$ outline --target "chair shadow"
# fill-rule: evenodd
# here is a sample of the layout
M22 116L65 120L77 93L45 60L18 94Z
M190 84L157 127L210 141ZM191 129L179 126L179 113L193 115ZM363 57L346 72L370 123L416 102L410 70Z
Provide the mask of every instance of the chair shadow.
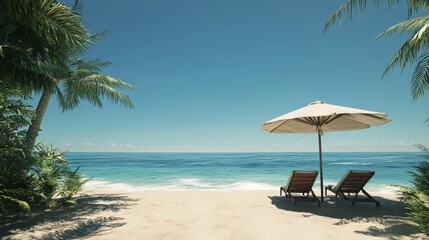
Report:
M123 226L127 223L121 218L110 216L106 216L93 218L89 218L88 216L105 212L110 211L116 212L135 204L136 199L132 199L125 195L111 194L95 194L91 195L85 195L77 198L77 205L72 207L60 207L49 210L34 209L31 213L23 214L13 214L0 216L0 236L4 239L17 239L21 238L32 239L36 238L45 239L74 239L94 236L104 231ZM43 235L31 236L36 231L43 233ZM22 236L23 232L26 235Z
M345 225L351 223L372 223L383 226L382 228L373 226L364 231L357 231L355 232L367 236L380 237L390 239L402 239L405 237L419 237L420 235L417 228L408 223L409 219L406 215L405 205L397 201L384 198L377 196L375 198L380 201L381 206L376 208L375 203L365 202L359 202L352 206L352 203L341 198L330 197L326 197L324 203L319 207L313 202L299 202L294 205L288 198L279 196L267 196L271 199L271 203L279 209L293 212L302 213L304 217L310 217L314 215L336 219L338 221L333 225Z

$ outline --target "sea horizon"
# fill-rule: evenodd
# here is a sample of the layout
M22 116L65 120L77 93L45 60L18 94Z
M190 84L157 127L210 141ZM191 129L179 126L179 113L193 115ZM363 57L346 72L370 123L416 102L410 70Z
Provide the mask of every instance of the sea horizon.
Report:
M63 150L67 153L190 153L188 154L197 153L232 153L230 154L237 153L318 153L320 152L316 151L75 151ZM328 153L420 153L424 154L424 152L418 150L414 151L410 151L402 150L400 151L322 151L323 154Z

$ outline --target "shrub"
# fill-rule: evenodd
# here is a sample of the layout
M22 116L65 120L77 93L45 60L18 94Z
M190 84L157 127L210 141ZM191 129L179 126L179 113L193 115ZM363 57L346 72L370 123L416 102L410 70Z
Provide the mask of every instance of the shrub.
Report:
M408 215L412 219L412 223L417 226L420 231L427 236L429 236L429 163L427 160L419 163L415 168L416 171L411 173L413 178L411 182L413 186L400 186L399 192L400 196L399 200L405 203L406 207L409 211ZM419 147L427 153L429 152L427 148ZM429 155L426 154L425 158L429 158Z
M83 180L83 176L82 174L77 171L79 171L79 167L74 171L67 171L66 174L65 180L61 189L60 194L63 198L63 202L67 204L71 204L73 205L77 203L72 199L77 193L81 191L83 186L90 179Z
M64 159L65 152L57 148L50 146L45 146L37 146L34 152L35 163L31 170L32 185L39 201L45 206L54 206L58 203L76 204L72 198L81 190L83 185L86 181L82 180L83 178L82 174L78 173L79 168L73 171L69 167L70 163Z

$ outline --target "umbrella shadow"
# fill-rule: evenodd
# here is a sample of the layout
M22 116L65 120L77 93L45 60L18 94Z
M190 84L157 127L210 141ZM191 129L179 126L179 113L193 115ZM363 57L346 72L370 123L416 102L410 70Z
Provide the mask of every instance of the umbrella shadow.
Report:
M364 231L357 231L355 232L367 236L380 237L390 239L414 238L420 236L417 228L408 223L409 219L406 215L405 205L394 200L378 197L375 198L380 201L381 207L376 207L374 203L357 203L353 208L352 203L341 198L329 197L325 198L325 202L319 207L313 202L298 202L295 206L287 197L273 196L269 196L271 203L279 209L293 212L302 213L303 217L320 216L336 219L335 225L344 225L352 223L373 223L375 224ZM383 227L376 227L376 225Z
M60 207L50 210L38 210L34 209L32 213L24 214L11 214L0 217L0 235L5 239L74 239L94 236L102 232L125 225L126 223L123 218L109 216L109 212L117 212L136 204L137 199L132 199L125 195L111 194L95 194L93 195L85 195L77 198L78 205L71 207ZM89 217L95 214L103 214L103 217Z

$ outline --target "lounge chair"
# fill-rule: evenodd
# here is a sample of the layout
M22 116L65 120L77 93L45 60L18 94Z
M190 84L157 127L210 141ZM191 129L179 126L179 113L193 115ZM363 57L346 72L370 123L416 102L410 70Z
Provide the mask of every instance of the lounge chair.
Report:
M313 192L312 187L318 175L318 171L301 171L293 170L289 176L288 183L284 186L280 187L280 196L282 196L282 192L284 192L286 197L290 198L295 206L297 201L313 201L318 203L318 206L320 206L320 201ZM302 196L298 195L292 195L297 193L302 194ZM309 193L311 193L312 197L309 197Z
M376 206L380 206L380 202L375 199L363 189L367 183L372 177L376 173L373 171L349 170L344 174L342 178L336 186L331 185L325 186L325 195L327 195L327 190L329 190L334 193L335 193L335 197L340 196L346 200L351 201L353 206L355 205L355 202L375 202ZM358 198L358 194L362 191L365 196L364 198ZM351 193L356 195L354 197L350 197ZM347 192L348 196L345 196Z

